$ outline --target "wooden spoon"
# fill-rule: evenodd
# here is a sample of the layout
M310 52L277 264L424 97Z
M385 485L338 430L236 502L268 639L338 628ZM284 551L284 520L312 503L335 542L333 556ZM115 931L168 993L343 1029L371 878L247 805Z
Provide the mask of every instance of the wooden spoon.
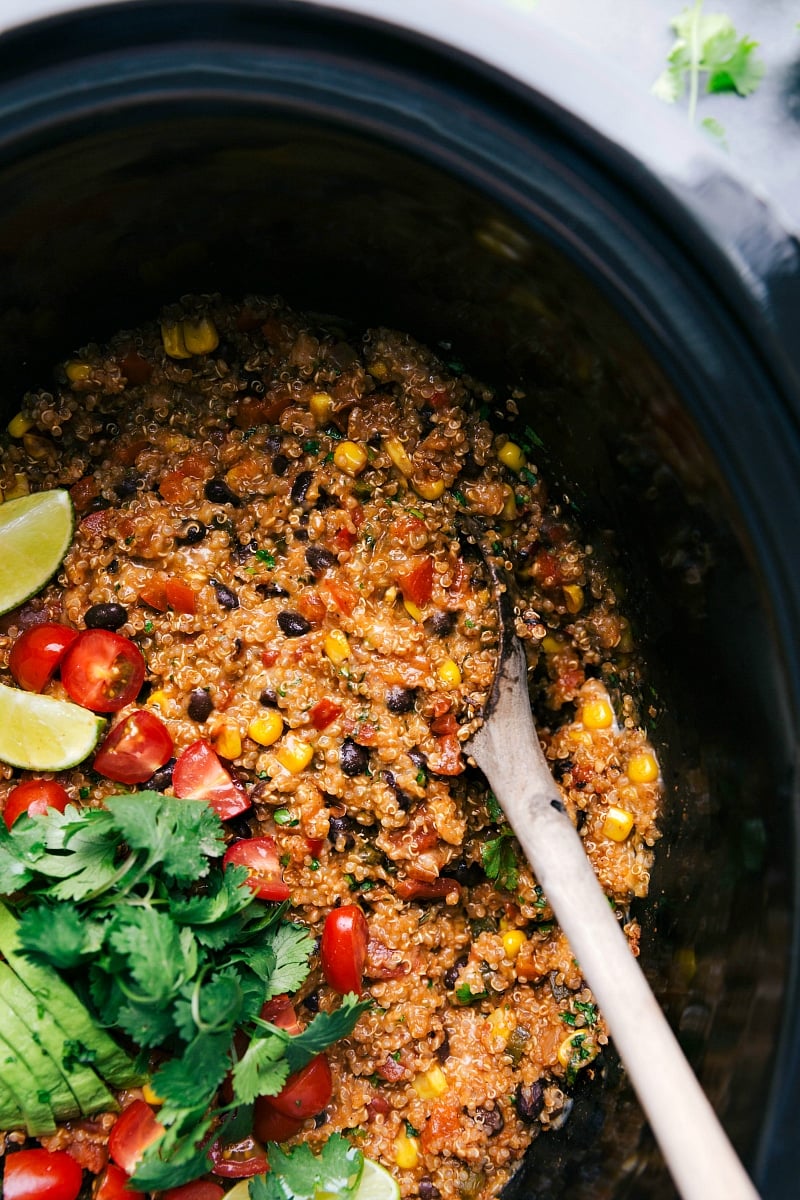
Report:
M534 727L527 686L527 665L521 641L517 638L506 585L488 553L483 550L482 538L470 529L471 537L483 551L496 593L500 638L498 668L482 725L464 747L487 778L567 938L586 981L595 996L682 1200L757 1200L757 1194L690 1067L628 945L559 796Z

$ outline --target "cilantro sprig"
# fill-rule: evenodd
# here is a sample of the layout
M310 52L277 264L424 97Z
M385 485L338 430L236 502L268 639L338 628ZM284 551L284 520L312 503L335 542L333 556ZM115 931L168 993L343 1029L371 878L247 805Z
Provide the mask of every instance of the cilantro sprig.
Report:
M289 1076L351 1031L369 1003L349 993L334 1012L319 1012L302 1032L294 1036L260 1018L263 1004L274 996L297 991L307 977L314 942L306 927L286 920L286 907L257 903L243 867L220 868L219 860L225 847L221 821L207 805L148 792L108 798L104 810L67 808L63 815L50 808L43 816L20 818L9 831L0 824L0 895L9 896L19 918L19 942L25 954L62 972L103 1026L128 1036L142 1051L157 1051L162 1061L151 1082L163 1103L158 1117L166 1132L146 1153L133 1178L140 1189L155 1191L189 1182L208 1169L208 1144L248 1119L249 1108L258 1096L278 1094ZM220 1107L217 1094L225 1077L231 1078L232 1100ZM247 1049L239 1056L235 1050L234 1033L245 1033Z
M364 1165L363 1153L340 1134L334 1132L324 1145L320 1154L315 1156L306 1144L297 1145L287 1152L272 1142L269 1147L270 1173L253 1178L250 1184L250 1200L313 1200L317 1196L323 1194L345 1198L353 1195L360 1181Z
M494 880L499 888L511 892L517 889L519 881L519 870L516 849L516 843L513 832L509 827L503 827L497 836L485 842L481 848L483 868L488 878Z

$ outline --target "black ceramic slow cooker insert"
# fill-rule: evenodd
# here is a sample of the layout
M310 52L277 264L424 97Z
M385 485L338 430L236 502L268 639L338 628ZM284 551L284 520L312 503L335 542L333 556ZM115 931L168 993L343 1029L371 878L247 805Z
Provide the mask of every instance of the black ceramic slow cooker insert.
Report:
M429 343L445 342L489 383L520 386L545 449L542 463L594 536L614 548L654 692L647 702L668 782L665 834L643 919L642 964L728 1132L768 1200L796 1197L792 1131L800 1095L797 1009L797 706L800 677L800 533L800 351L793 333L800 287L797 248L762 201L680 133L670 114L651 114L646 145L615 86L592 92L592 113L565 104L559 80L593 69L540 29L530 76L503 70L502 45L493 44L491 64L428 35L418 10L412 29L324 4L193 1L91 7L8 29L0 38L0 379L8 417L25 388L47 383L51 365L77 347L153 316L162 304L190 291L282 293L293 306L336 314L352 325L393 324ZM601 1081L577 1090L572 1115L560 1131L536 1140L510 1192L541 1199L668 1198L675 1192L612 1052ZM615 127L626 149L607 139Z

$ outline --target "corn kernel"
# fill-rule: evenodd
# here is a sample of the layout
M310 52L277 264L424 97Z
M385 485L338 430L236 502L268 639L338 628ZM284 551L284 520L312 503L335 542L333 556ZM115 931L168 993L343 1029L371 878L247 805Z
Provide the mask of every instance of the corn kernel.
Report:
M406 450L401 441L397 438L388 438L383 441L383 445L393 464L406 476L410 476L413 470L413 464Z
M434 501L440 498L443 494L445 490L445 485L443 480L412 480L413 486L418 495L427 500Z
M562 652L565 647L563 642L553 635L549 634L541 641L541 647L546 654L554 655Z
M281 737L284 727L283 720L279 712L274 709L255 718L248 727L248 736L259 744L266 747L272 745Z
M30 484L27 476L23 473L15 473L14 477L15 481L13 487L5 491L4 496L4 500L9 501L30 494Z
M9 423L7 428L10 436L17 439L22 438L34 425L33 419L20 412L15 415Z
M350 441L343 441L338 444L334 451L334 462L337 468L347 474L354 476L358 475L366 466L368 459L366 451L357 443Z
M633 814L612 804L609 808L604 821L602 831L605 836L617 842L625 841L633 828L634 820Z
M348 639L346 635L342 630L334 629L326 636L324 643L324 650L326 655L335 666L339 666L349 658L350 654L350 649Z
M504 933L502 937L502 941L505 954L509 959L513 960L517 957L527 941L525 934L520 930L513 929Z
M395 1158L395 1162L398 1167L402 1169L412 1169L417 1166L419 1159L418 1141L402 1132L396 1139L394 1144Z
M404 596L403 599L403 604L406 610L415 622L420 623L422 622L423 616L422 612L418 606L410 599Z
M72 360L65 364L65 372L68 379L72 382L79 382L84 381L90 377L91 373L91 366L87 363L76 360Z
M516 1027L516 1018L511 1010L504 1007L498 1007L485 1019L493 1037L507 1042Z
M507 492L505 501L501 510L500 516L506 521L513 521L518 515L518 509L513 491L509 488Z
M168 703L168 697L165 691L160 689L150 693L146 702L148 706L158 707L163 711L166 707Z
M219 334L213 321L208 316L204 316L195 321L187 319L182 322L182 330L185 347L190 353L195 355L211 353L219 344Z
M632 783L647 783L655 781L658 777L659 771L657 760L651 752L643 752L631 756L627 765L627 774Z
M557 1054L558 1059L562 1066L574 1070L579 1069L587 1065L596 1058L599 1051L598 1045L584 1029L576 1029L565 1038L560 1045Z
M516 473L520 472L525 465L526 461L525 455L520 446L512 441L507 441L497 452L498 459L507 467Z
M186 359L191 357L191 353L186 346L181 325L175 322L163 322L161 326L162 341L166 354L170 357L176 359Z
M440 1066L433 1066L429 1069L415 1076L412 1085L418 1096L423 1099L434 1099L439 1097L447 1091L449 1086L445 1075Z
M584 591L579 585L573 584L565 585L562 589L567 610L572 614L576 614L581 611L584 603Z
M319 391L312 394L309 403L310 412L318 426L323 426L329 421L333 408L333 399L328 393Z
M311 761L314 752L312 746L295 735L290 734L285 739L277 753L278 762L290 773L296 774L303 770Z
M28 456L36 461L40 461L46 459L48 455L54 448L52 442L48 439L32 433L26 433L22 439L23 446Z
M580 720L587 729L598 730L611 727L613 723L613 710L607 700L603 699L587 701L580 710Z
M152 1087L149 1082L144 1085L142 1091L143 1097L146 1102L152 1106L161 1106L164 1102L162 1098L158 1096Z
M214 745L217 752L221 757L230 760L238 758L242 751L242 742L238 727L228 724L224 724L214 737Z
M374 377L380 379L386 378L389 372L386 364L381 361L375 361L368 368L370 374Z
M441 683L448 688L454 688L459 686L462 680L462 675L457 663L452 658L446 658L439 666L437 670L437 675Z

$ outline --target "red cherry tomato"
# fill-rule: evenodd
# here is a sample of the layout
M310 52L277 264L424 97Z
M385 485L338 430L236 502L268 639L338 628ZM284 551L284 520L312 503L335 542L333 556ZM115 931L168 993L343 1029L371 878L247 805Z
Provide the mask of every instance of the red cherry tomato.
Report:
M220 1200L224 1194L224 1190L222 1186L209 1180L197 1180L192 1182L166 1190L161 1195L161 1200Z
M33 816L44 814L49 806L63 813L71 798L62 786L53 780L28 780L16 786L8 795L2 815L9 830L19 816L26 812Z
M108 1143L109 1154L115 1164L123 1169L129 1175L133 1174L146 1148L158 1139L164 1132L164 1126L159 1123L152 1108L144 1100L135 1100L121 1112L111 1130Z
M137 710L125 718L114 727L97 752L93 765L95 770L113 781L130 784L141 783L149 779L157 769L164 765L173 754L173 741L163 722L148 710Z
M223 766L215 751L207 741L201 739L191 745L179 756L173 771L173 787L176 795L181 798L206 801L224 821L247 810L250 806L250 801L243 787Z
M78 631L56 623L45 623L25 630L14 642L9 657L9 671L19 686L28 691L41 692L53 676L70 644L78 637Z
M67 650L61 662L61 679L71 700L97 713L117 712L135 699L144 681L145 663L139 649L128 639L114 632L102 629L89 629L79 633Z
M285 1116L301 1119L318 1114L329 1102L332 1092L332 1075L326 1054L320 1053L301 1070L290 1076L280 1093L270 1098L270 1103L275 1110Z
M303 1119L288 1117L277 1111L272 1105L269 1098L263 1096L256 1099L254 1110L253 1127L255 1136L265 1144L269 1142L284 1142L296 1134L303 1126Z
M83 1173L77 1162L64 1151L51 1152L44 1149L27 1149L8 1154L5 1160L2 1194L5 1200L76 1200L81 1188Z
M93 1200L147 1200L144 1193L127 1187L129 1176L119 1167L110 1162L101 1175L96 1189L93 1194Z
M233 865L245 867L249 873L248 884L255 892L258 898L269 901L282 901L289 898L290 890L282 878L277 845L273 837L265 837L245 839L232 843L224 855L223 866Z
M265 1003L260 1011L260 1018L280 1028L293 1035L302 1032L302 1027L299 1023L294 1007L287 995L283 994L275 997Z
M237 1143L214 1143L210 1149L213 1173L224 1178L245 1178L266 1173L269 1169L264 1147L252 1137L248 1137Z
M341 994L354 992L360 995L362 991L362 977L366 959L369 934L367 922L361 909L355 905L345 905L328 913L323 929L320 947L322 969L328 984Z

